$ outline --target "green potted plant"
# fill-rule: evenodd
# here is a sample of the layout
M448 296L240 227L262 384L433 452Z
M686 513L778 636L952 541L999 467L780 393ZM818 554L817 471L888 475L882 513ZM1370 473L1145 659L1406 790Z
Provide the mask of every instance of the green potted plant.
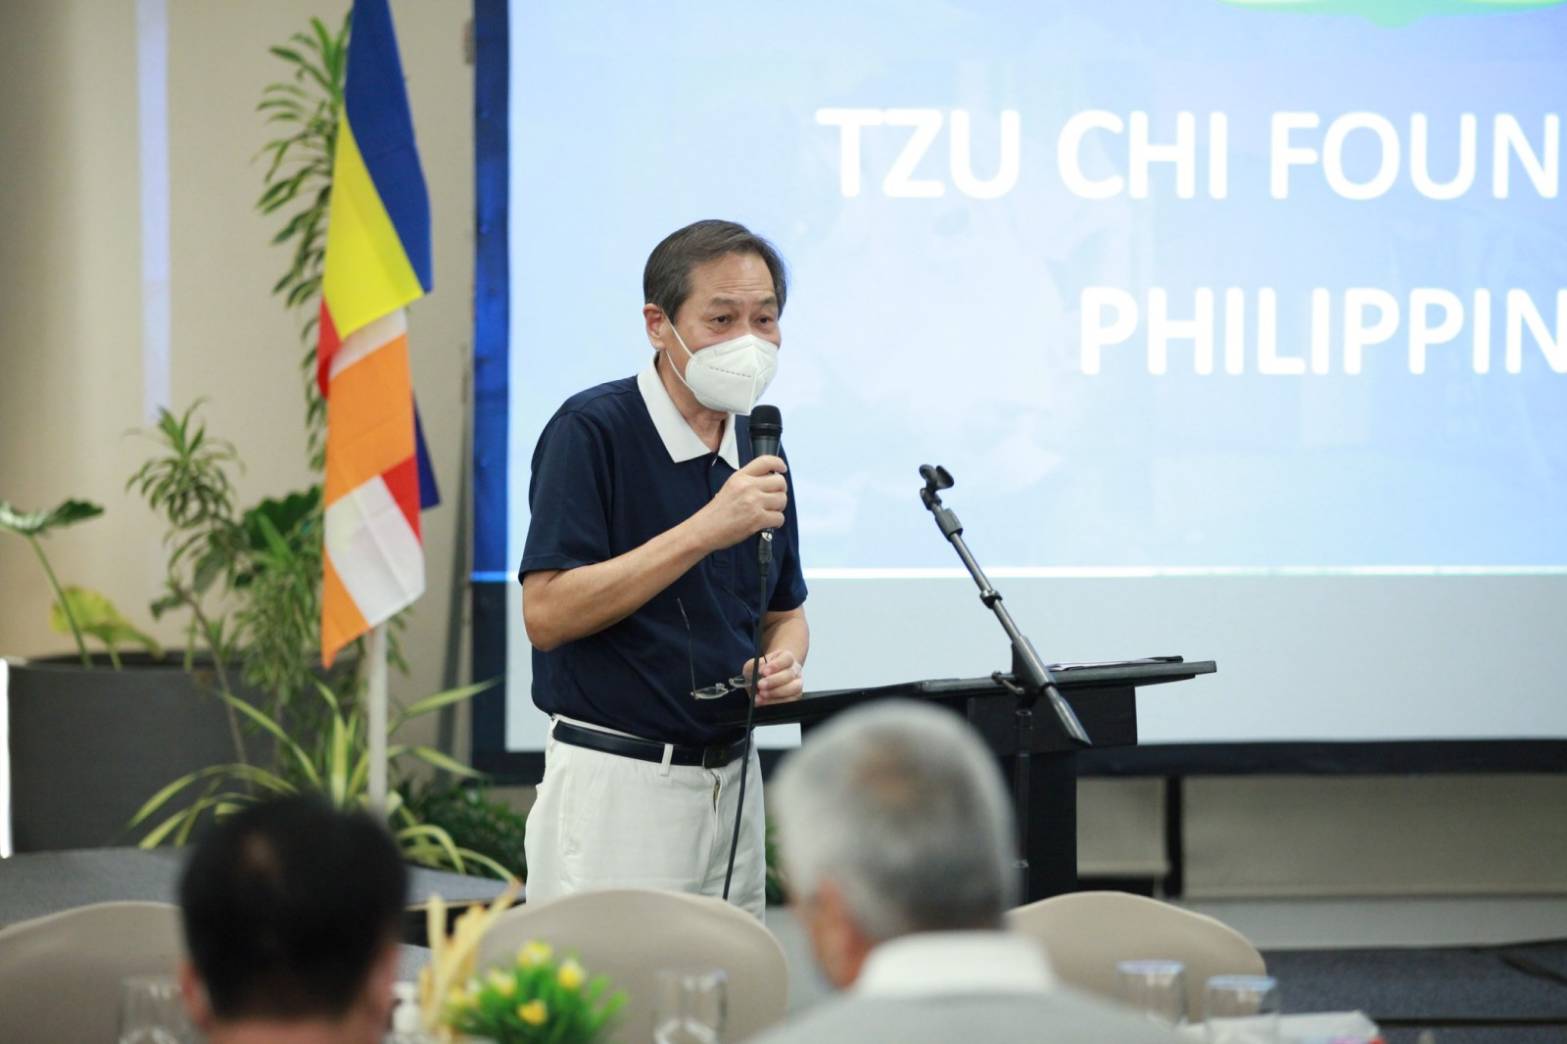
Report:
M369 747L365 717L344 704L330 686L320 680L314 685L330 723L319 743L303 743L291 736L281 723L239 696L222 697L276 743L281 755L278 766L269 768L238 762L216 764L182 775L151 797L135 815L132 827L149 827L139 844L148 849L166 842L184 844L205 816L222 817L264 798L314 791L324 796L337 808L358 810L368 805ZM507 880L513 871L482 852L460 846L443 827L424 821L405 799L406 779L397 779L403 788L390 791L389 826L409 862L462 873L482 872ZM475 695L494 683L484 682L435 694L393 714L389 721L387 755L394 769L410 758L458 776L476 778L480 774L432 748L391 743L406 722ZM170 813L177 797L198 792L197 799Z
M7 697L10 739L13 837L17 852L112 845L125 841L125 825L144 792L174 771L186 771L234 753L235 733L223 706L205 691L199 672L188 671L179 661L165 659L159 644L128 621L104 595L60 582L41 541L61 529L98 516L103 509L85 501L69 499L50 511L24 512L0 503L0 527L29 541L56 596L49 613L55 630L73 636L75 655L10 659ZM105 646L101 654L88 651L88 637ZM125 645L141 646L140 653L121 652Z

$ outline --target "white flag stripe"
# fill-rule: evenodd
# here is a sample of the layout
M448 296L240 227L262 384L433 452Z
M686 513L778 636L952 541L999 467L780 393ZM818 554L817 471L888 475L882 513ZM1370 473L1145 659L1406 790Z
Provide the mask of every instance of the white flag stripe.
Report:
M398 309L356 330L346 338L332 358L329 369L329 380L383 345L406 333L406 314L404 309Z
M379 475L339 499L325 510L325 549L341 582L370 626L384 621L419 597L425 588L424 558L420 541Z

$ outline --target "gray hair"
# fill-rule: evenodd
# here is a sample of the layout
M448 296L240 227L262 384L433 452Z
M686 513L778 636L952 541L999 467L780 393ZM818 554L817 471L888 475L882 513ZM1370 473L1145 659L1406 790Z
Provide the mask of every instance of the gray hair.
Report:
M711 219L694 222L670 234L655 247L645 265L643 277L644 301L656 305L672 321L690 293L690 271L699 265L733 254L755 254L761 258L769 270L780 315L785 304L787 295L787 272L781 256L769 241L736 222Z
M861 930L878 942L913 932L995 928L1017 897L1015 826L999 768L975 732L951 711L911 701L889 700L849 712L811 734L800 750L786 759L771 792L790 889L802 898L813 895L825 879L839 888Z

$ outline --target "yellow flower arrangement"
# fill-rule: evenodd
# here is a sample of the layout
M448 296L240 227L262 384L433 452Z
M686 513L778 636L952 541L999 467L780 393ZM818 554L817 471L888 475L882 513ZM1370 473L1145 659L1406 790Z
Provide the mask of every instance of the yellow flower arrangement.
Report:
M557 975L557 980L560 986L569 991L575 991L581 988L586 978L585 970L575 959L569 959L561 965Z
M529 941L519 949L517 959L518 966L526 968L537 966L550 960L553 955L553 949L549 944L538 941Z
M510 906L517 892L514 886L488 908L475 908L459 917L449 938L444 934L445 908L439 899L432 901L427 929L432 949L431 962L421 974L421 995L426 1027L448 1041L459 1035L487 1038L503 1044L586 1044L600 1040L626 999L624 992L612 992L606 977L591 978L582 964L572 955L557 963L554 949L544 941L530 940L517 951L514 961L480 972L477 966L478 945L497 917Z

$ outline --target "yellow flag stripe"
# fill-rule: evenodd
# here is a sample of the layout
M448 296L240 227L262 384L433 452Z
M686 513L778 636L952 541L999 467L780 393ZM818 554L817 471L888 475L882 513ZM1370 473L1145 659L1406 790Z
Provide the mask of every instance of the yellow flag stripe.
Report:
M368 172L347 119L339 122L323 277L323 293L339 337L346 339L353 331L423 296L423 291L392 222Z

